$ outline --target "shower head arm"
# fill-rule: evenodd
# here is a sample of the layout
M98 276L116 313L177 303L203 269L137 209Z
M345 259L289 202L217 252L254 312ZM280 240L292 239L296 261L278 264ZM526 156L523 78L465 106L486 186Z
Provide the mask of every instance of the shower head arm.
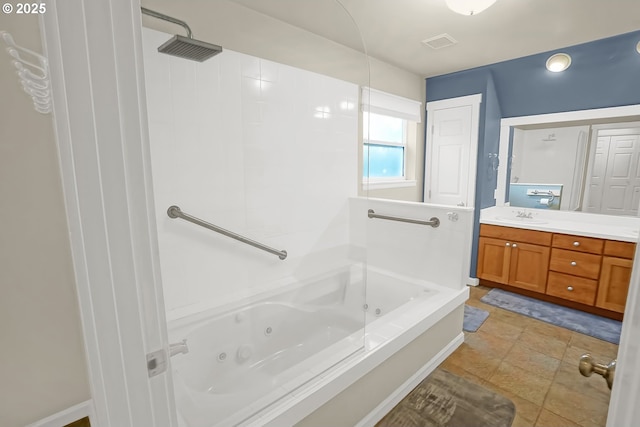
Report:
M192 32L190 28L186 22L180 20L149 9L141 7L141 12L144 14L179 25L183 27L187 32L187 37L192 39Z

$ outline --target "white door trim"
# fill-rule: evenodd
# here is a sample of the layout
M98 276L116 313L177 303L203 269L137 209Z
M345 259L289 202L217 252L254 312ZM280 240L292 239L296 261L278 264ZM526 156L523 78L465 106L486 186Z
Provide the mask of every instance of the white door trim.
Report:
M607 426L611 427L636 425L640 414L640 408L638 404L640 397L640 343L637 338L640 331L640 240L636 245L638 249L636 250L625 310L625 314L621 334L614 382L611 395L607 420ZM608 360L603 362L609 364Z
M478 150L479 126L479 117L480 105L482 101L482 94L471 95L430 102L426 103L427 119L426 133L425 168L423 202L429 200L428 193L431 186L431 171L430 162L433 157L431 138L432 138L433 114L429 114L436 110L468 106L472 106L471 135L476 137L471 140L469 156L469 168L468 185L467 189L468 195L467 199L469 202L467 207L473 207L475 203L477 162Z
M103 427L174 426L176 420L170 375L148 378L146 356L150 351L166 349L166 326L160 276L156 229L151 188L150 161L142 54L140 6L138 1L122 0L69 2L49 0L46 14L40 15L43 40L50 64L54 106L54 121L76 282L94 413L90 424Z

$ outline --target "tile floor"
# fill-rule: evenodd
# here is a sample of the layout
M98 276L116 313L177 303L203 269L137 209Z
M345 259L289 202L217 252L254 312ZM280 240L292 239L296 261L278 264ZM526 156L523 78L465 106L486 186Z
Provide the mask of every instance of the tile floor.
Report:
M599 363L607 363L616 358L618 346L610 343L482 303L479 299L491 289L480 286L470 288L471 294L468 304L489 311L490 315L476 333L465 333L465 342L443 363L441 367L512 399L516 407L516 415L512 427L592 427L605 426L610 392L604 379L597 375L587 378L580 375L577 368L579 357L589 351Z

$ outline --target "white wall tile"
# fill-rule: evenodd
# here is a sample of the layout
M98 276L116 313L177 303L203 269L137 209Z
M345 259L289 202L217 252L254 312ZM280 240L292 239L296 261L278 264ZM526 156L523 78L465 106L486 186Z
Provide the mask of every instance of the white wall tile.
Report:
M144 28L145 66L148 97L153 172L163 281L168 311L248 293L252 289L265 286L265 282L302 274L321 252L333 247L345 247L348 242L348 199L356 195L357 135L357 115L337 115L337 109L343 99L358 99L356 85L227 50L202 64L160 54L156 50L167 36ZM170 204L178 204L185 212L289 253L289 259L282 261L272 255L184 221L167 218L166 211ZM338 120L319 120L312 116L317 105L329 105Z

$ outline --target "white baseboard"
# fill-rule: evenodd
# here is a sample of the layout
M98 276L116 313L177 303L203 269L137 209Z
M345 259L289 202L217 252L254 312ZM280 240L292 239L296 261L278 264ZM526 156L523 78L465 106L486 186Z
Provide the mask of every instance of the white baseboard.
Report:
M467 285L472 286L478 286L479 284L479 280L478 278L470 277L467 280Z
M61 427L81 419L85 417L89 417L90 423L93 416L93 407L91 399L81 403L80 403L43 419L28 425L25 427Z
M357 423L354 427L373 427L379 421L418 385L422 381L430 374L450 355L464 342L464 335L462 332L451 341L437 354L424 365L413 375L394 391L383 401Z

